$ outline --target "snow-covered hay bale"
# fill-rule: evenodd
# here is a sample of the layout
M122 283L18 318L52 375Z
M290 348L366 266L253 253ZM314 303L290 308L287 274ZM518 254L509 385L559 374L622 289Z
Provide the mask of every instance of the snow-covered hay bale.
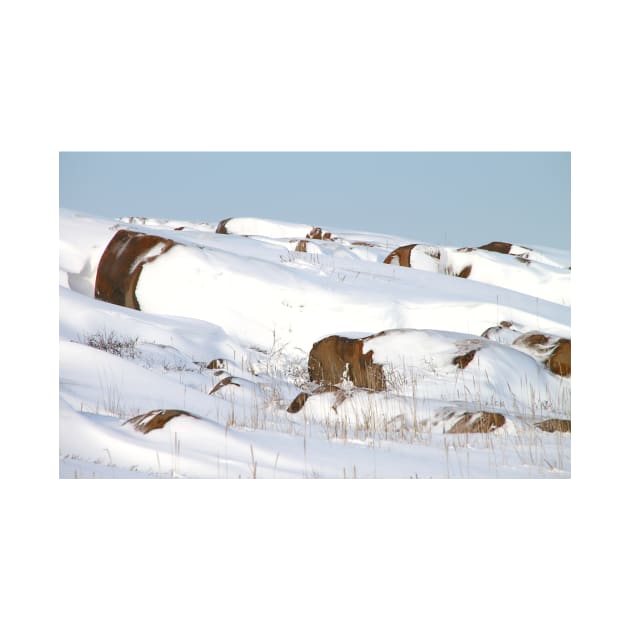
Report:
M509 345L523 333L515 329L512 321L503 320L498 325L487 328L481 335L481 337L504 344Z
M310 394L307 392L300 392L287 407L287 413L296 413L302 409L308 399L312 396L334 392L336 394L335 401L331 409L336 410L337 405L341 404L345 398L345 394L343 390L337 386L324 384L318 387Z
M236 218L227 218L220 221L216 228L216 233L221 234L228 234L246 236L262 236L272 238L290 238L324 240L333 240L332 233L314 225L292 223L255 218L241 217Z
M231 220L231 218L227 218L222 220L218 223L216 230L216 233L221 234L229 234L228 228L227 226L228 224Z
M138 431L145 434L157 429L161 429L171 420L176 417L183 416L194 418L199 417L185 411L177 409L157 409L131 418L124 424L130 424Z
M566 305L570 304L570 270L565 268L543 253L524 246L494 241L478 248L468 247L438 247L426 244L410 244L397 247L384 258L383 263L473 280L510 289L546 300Z
M512 245L513 244L505 242L498 241L494 241L478 247L481 249L498 253L507 254L511 253Z
M502 414L483 411L474 413L466 412L449 428L448 433L489 433L505 425L505 418Z
M380 362L375 361L374 350L364 351L364 343L378 342L376 347L389 362L391 358L384 348L400 348L401 342L407 351L417 344L415 355L420 356L424 353L423 342L428 339L423 331L401 330L394 329L361 338L351 338L335 335L327 337L315 343L310 351L308 365L310 380L331 386L340 383L344 378L350 381L357 387L378 391L389 389L383 367L386 361ZM447 363L463 370L471 363L482 342L474 339L467 339L457 342L449 340L447 349L441 349L442 354L448 354Z
M571 339L560 339L548 360L548 366L551 371L561 376L571 376Z
M135 292L143 266L171 248L175 243L170 239L154 235L120 229L111 240L105 249L99 261L95 284L95 297L100 300L134 309L141 310Z
M308 368L310 380L331 385L339 383L345 378L353 382L355 386L376 390L385 390L385 381L382 366L373 364L373 352L363 353L363 340L333 335L316 342L309 353Z
M543 362L546 367L555 374L565 377L571 377L571 340L534 331L523 334L513 341L513 345L521 348Z
M409 244L397 248L387 255L383 262L386 264L396 264L405 267L411 267L411 251L417 246L414 244Z
M549 419L544 421L536 423L535 425L537 428L546 432L560 432L571 433L571 421L566 419Z
M307 238L318 240L332 240L332 236L330 232L323 231L321 227L315 227L307 234Z

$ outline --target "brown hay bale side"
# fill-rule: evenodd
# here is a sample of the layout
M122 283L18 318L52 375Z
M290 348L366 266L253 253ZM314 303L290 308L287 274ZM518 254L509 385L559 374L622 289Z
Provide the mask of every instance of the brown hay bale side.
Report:
M193 418L199 418L199 416L194 415L182 410L176 409L167 409L165 410L154 410L141 415L136 416L126 421L125 424L132 424L135 429L140 432L146 434L154 430L163 428L172 418L179 416L185 416Z
M100 259L97 271L95 285L95 298L103 301L138 310L141 310L135 294L137 283L144 265L170 249L176 242L159 236L124 230L119 230L107 245ZM147 257L148 252L161 243L161 251L155 255Z
M547 361L547 366L552 372L561 376L570 377L571 375L571 340L569 339L561 338Z
M548 432L571 432L571 420L549 419L535 424L538 429Z
M446 433L487 433L492 432L505 424L505 418L502 414L487 412L480 412L472 413L466 412Z
M541 346L548 346L551 342L551 338L547 335L535 332L528 332L520 336L514 340L513 345L521 345L527 347L540 349Z
M459 277L464 278L468 278L470 274L472 269L472 265L468 264L470 265L465 266L457 275Z
M220 389L228 385L234 385L240 388L240 384L233 381L234 377L228 376L215 385L209 393L210 396Z
M412 249L417 246L415 244L411 244L409 245L401 246L392 251L383 261L386 264L396 264L395 262L397 259L399 265L405 267L411 267L410 262L410 258Z
M286 411L290 413L297 413L303 408L308 398L310 397L327 393L336 392L336 396L332 408L335 412L338 405L345 400L345 393L338 387L334 385L325 384L318 387L310 394L306 392L300 392L294 399L287 408Z
M299 240L295 248L296 253L297 252L302 252L306 253L307 251L307 241L305 240Z
M314 227L306 236L306 238L321 240L322 238L322 231L320 227Z
M540 333L535 332L531 333L525 333L514 340L513 345L519 345L531 348L538 353L540 357L544 359L544 365L552 372L560 376L567 377L571 377L571 340L566 338L553 337Z
M385 381L382 366L373 362L373 350L363 355L363 339L351 339L335 335L322 339L314 344L309 354L308 367L310 381L332 385L341 382L347 366L347 376L356 386L380 391L385 390Z
M512 246L510 243L497 241L494 241L478 247L480 249L496 252L504 254L509 254Z
M217 226L215 232L219 234L229 234L227 227L228 222L232 219L231 218L227 218L225 219L220 221Z
M297 395L287 408L286 411L289 413L296 413L301 410L309 397L309 394L305 392L301 392L301 393Z
M215 370L219 369L223 369L226 367L226 363L225 359L213 359L206 365L206 369L211 369Z
M475 355L477 350L475 349L468 352L463 355L455 357L452 361L453 364L457 365L460 369L464 369L473 359Z

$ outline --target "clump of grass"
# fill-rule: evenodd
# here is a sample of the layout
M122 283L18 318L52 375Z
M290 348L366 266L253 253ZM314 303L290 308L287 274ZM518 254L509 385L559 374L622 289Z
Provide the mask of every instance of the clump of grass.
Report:
M133 359L137 358L141 354L137 347L138 341L138 337L131 337L120 335L114 331L108 331L104 330L85 335L80 338L81 343L97 349L103 351L113 354L122 358Z

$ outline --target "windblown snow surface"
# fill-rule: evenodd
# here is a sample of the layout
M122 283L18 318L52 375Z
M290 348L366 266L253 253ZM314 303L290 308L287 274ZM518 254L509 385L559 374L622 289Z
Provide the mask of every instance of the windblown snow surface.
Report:
M107 219L60 210L59 330L60 478L194 477L199 478L566 478L570 476L570 378L550 371L544 346L518 342L529 333L544 335L547 340L570 339L570 253L518 243L508 253L479 249L480 242L465 248L444 247L394 236L246 218L214 223L136 218ZM139 310L94 297L100 257L120 229L173 240L171 248L156 247L133 264L141 268L134 291ZM379 391L355 386L347 376L325 389L309 379L308 360L313 343L332 335L364 340L363 348L382 369L388 386ZM413 244L408 267L383 262L397 248ZM503 421L471 431L456 431L483 415ZM565 430L542 430L551 421L564 421ZM304 404L296 412L287 410L301 393Z

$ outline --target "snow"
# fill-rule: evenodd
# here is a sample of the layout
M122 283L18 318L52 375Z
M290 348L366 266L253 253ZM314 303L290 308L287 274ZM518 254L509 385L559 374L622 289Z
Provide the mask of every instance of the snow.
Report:
M512 342L523 332L540 331L554 338L571 336L569 253L545 248L521 248L531 262L525 264L514 256L479 250L465 252L423 243L412 252L412 269L382 263L394 248L411 243L402 237L326 228L333 240L305 238L314 226L250 218L230 219L228 235L215 233L217 223L128 217L116 221L61 209L59 261L59 456L60 477L256 477L283 478L570 477L570 434L543 432L535 424L549 418L570 419L570 378L552 374L538 355ZM315 342L331 334L365 340L363 348L384 371L388 391L368 392L342 381L341 392L316 393L307 370L308 353ZM165 252L159 244L146 256L136 289L139 311L94 299L94 284L101 255L119 228L171 238L176 244ZM491 433L448 434L458 416L479 411L502 414L506 422ZM163 427L144 434L125 422L132 417L163 409L181 409L194 416L176 416ZM301 391L310 394L301 410L290 414L286 408ZM444 270L472 263L470 278L460 278ZM97 346L106 339L121 341L118 355ZM474 350L471 364L461 369L453 360ZM306 240L306 252L295 251L298 240Z

